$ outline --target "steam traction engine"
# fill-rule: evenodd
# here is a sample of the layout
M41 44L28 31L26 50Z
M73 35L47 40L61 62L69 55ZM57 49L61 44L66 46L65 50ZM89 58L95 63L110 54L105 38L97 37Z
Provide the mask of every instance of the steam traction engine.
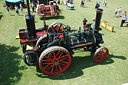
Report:
M95 55L93 57L95 62L100 62L104 60L105 60L108 55L109 52L107 48L105 47L100 47L99 43L100 44L103 43L102 35L98 32L100 31L99 26L102 14L103 9L97 9L96 20L95 28L95 32L93 33L92 31L91 24L88 24L86 28L84 28L84 30L79 29L78 31L74 30L71 30L69 26L65 26L64 24L59 22L55 22L48 27L47 29L37 29L36 31L35 27L34 16L30 14L29 4L28 7L28 14L26 17L27 30L23 29L21 29L19 30L20 42L23 50L24 56L24 62L29 66L38 66L43 73L50 75L55 75L63 72L70 66L71 62L71 56L73 53L73 49L82 48L84 48L85 51L89 51ZM44 25L44 28L47 26L45 25ZM27 2L28 4L28 0L27 0Z

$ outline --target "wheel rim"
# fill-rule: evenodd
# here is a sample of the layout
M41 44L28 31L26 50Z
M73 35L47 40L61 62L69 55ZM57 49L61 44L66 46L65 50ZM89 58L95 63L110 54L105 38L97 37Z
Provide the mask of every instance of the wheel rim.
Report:
M70 66L71 62L71 57L69 53L63 50L57 50L50 52L43 57L40 62L40 67L41 71L45 73L46 74L51 75L55 75L63 72Z
M107 48L103 48L99 50L94 57L94 61L96 62L100 62L104 60L105 60L108 55L108 49Z

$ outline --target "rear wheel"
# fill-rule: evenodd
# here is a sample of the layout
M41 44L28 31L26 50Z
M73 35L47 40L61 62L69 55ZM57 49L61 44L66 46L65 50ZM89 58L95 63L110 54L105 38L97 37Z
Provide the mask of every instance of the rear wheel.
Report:
M95 62L101 62L106 59L109 53L108 49L105 47L101 47L97 49L93 57Z
M45 50L41 53L41 55L39 59L39 66L42 72L48 75L55 75L63 72L70 66L71 62L71 57L68 51L68 50L65 49L65 48L58 46L52 46L54 47L50 47Z

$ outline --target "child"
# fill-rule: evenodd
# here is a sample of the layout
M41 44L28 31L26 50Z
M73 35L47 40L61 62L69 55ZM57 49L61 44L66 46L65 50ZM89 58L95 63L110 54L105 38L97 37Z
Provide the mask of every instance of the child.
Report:
M120 7L119 10L119 17L121 17L122 9L122 7Z
M18 6L15 5L15 10L17 14L18 15L19 15Z
M115 16L117 17L117 14L119 10L118 11L118 7L115 12Z
M10 12L9 7L7 5L6 9L9 15L11 15Z
M105 7L107 4L107 0L105 2Z
M68 2L66 2L65 6L65 10L67 10Z
M21 12L23 12L23 7L21 3L20 6Z

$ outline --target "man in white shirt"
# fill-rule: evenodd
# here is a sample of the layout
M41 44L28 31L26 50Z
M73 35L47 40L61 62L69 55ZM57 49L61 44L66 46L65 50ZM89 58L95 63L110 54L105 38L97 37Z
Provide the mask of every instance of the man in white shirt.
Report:
M119 10L119 17L121 17L122 9L122 7L120 7Z
M105 2L105 7L107 4L107 0Z
M127 15L125 13L122 18L122 19L120 27L122 27L125 22L127 19Z

